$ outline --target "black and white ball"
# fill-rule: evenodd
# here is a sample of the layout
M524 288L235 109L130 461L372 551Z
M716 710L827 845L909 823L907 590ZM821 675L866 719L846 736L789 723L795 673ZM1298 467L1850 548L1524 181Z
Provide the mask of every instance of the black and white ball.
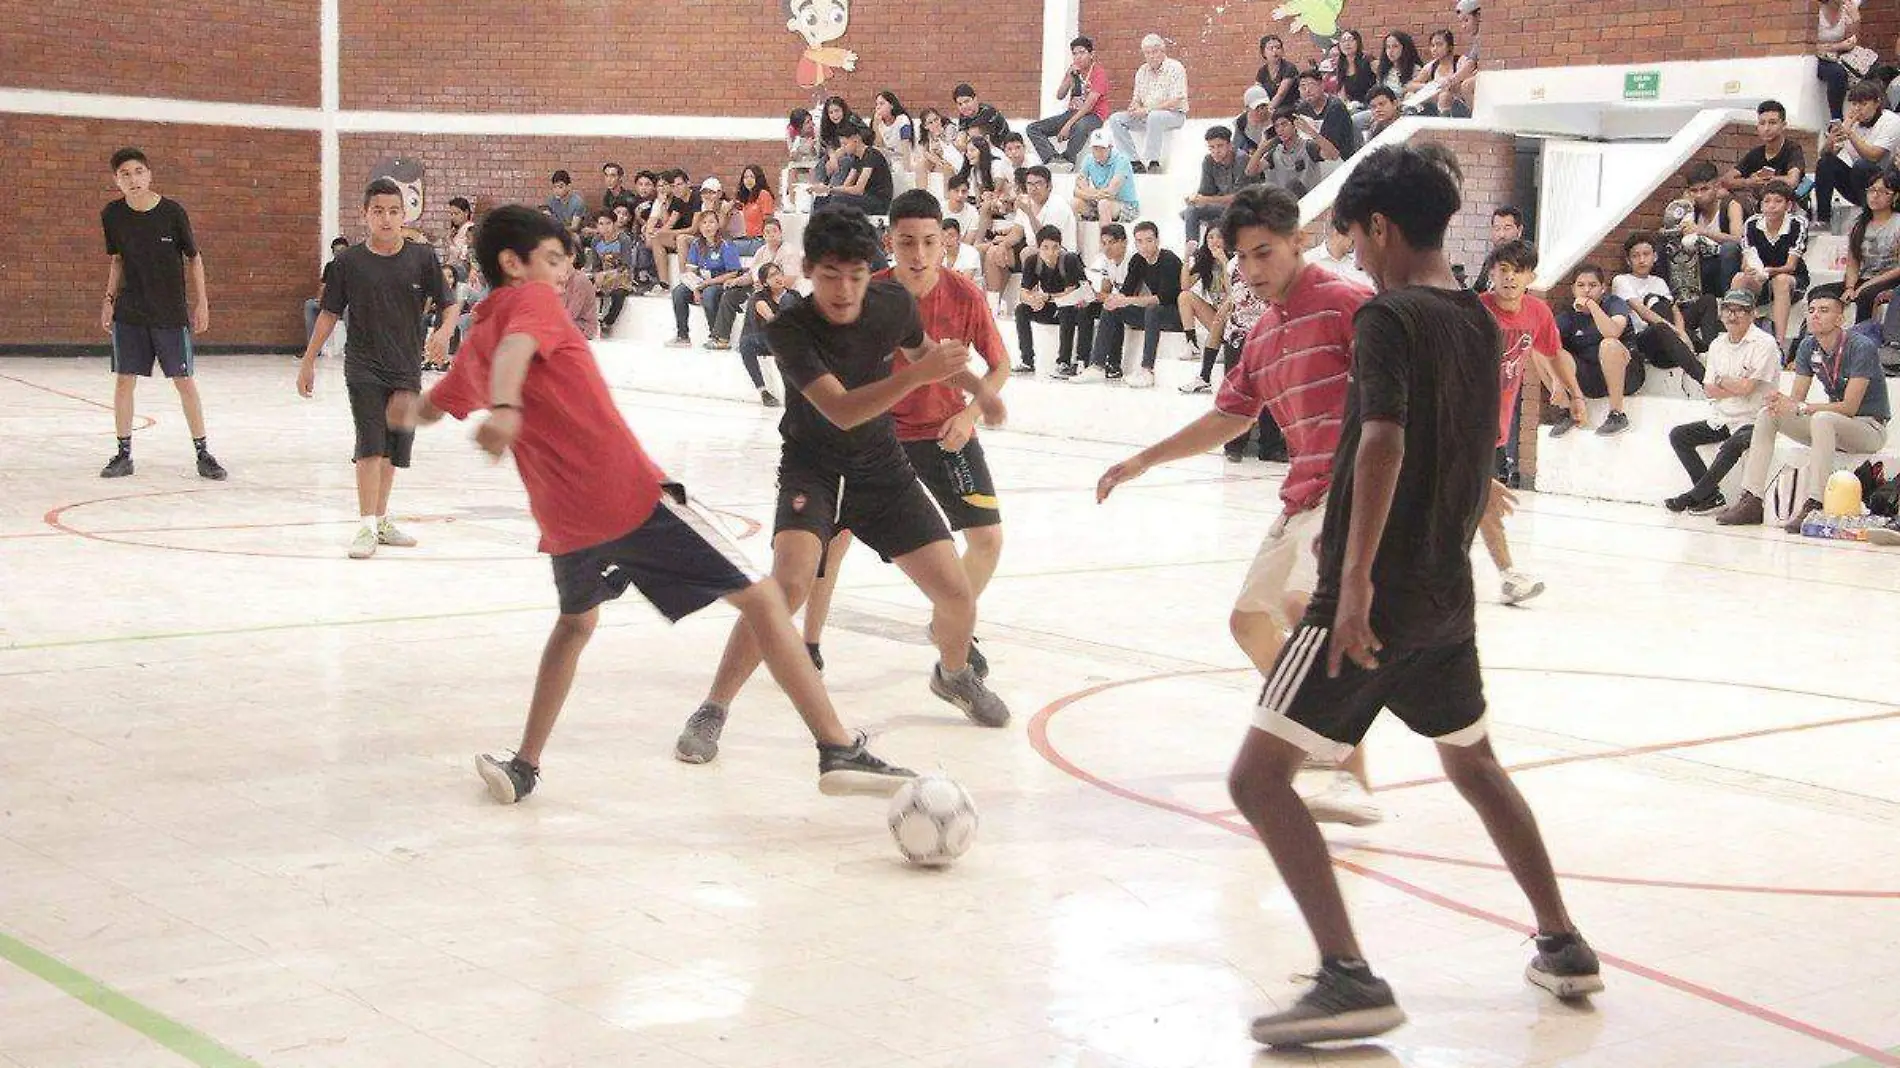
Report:
M919 777L904 784L892 798L888 815L889 828L899 851L912 864L925 867L946 867L968 851L974 841L979 820L973 800L961 785L947 777L933 775Z

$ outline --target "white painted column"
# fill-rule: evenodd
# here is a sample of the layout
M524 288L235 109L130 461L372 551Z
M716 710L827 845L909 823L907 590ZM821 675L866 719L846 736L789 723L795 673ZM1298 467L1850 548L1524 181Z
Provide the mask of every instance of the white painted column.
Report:
M340 109L340 0L321 0L319 16L320 20L321 121L320 130L320 190L319 263L326 258L330 241L339 233L337 220L340 208L340 147L336 120Z
M1042 101L1042 107L1033 118L1056 114L1064 105L1050 93L1070 64L1069 43L1079 32L1079 0L1043 0L1042 63L1038 98Z

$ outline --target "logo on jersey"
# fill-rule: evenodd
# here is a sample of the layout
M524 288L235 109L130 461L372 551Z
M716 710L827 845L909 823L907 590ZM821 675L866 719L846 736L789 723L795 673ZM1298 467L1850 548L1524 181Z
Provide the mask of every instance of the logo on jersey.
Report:
M793 496L790 502L793 512L802 514L806 507L809 499L805 493L798 493Z

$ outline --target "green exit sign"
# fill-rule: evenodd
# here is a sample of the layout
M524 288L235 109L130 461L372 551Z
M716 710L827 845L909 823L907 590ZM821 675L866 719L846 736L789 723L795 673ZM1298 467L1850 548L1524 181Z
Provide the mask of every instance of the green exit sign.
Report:
M1627 100L1656 100L1659 95L1660 71L1656 70L1629 71L1624 74L1623 98Z

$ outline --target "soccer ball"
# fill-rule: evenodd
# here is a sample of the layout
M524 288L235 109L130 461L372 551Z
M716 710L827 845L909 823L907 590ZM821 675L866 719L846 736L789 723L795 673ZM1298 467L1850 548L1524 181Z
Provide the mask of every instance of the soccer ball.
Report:
M978 814L969 793L958 783L944 776L924 776L906 782L891 799L887 823L898 849L910 863L925 867L945 867L966 853L973 843L978 825Z

